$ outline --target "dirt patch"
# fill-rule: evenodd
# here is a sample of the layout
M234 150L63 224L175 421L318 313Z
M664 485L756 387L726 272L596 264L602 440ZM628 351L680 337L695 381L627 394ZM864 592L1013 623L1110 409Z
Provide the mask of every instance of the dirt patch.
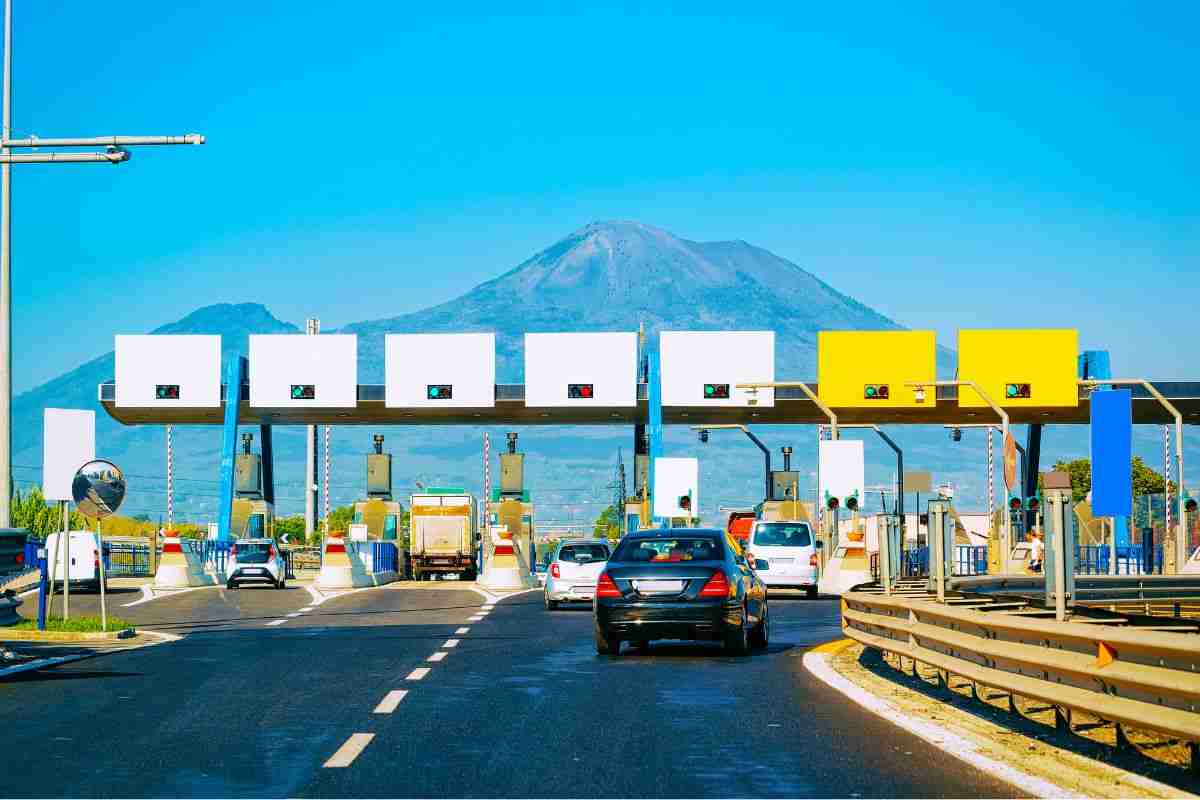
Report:
M948 682L940 681L934 669L919 666L914 676L912 662L876 653L854 644L828 656L829 665L848 680L889 703L906 716L941 726L975 744L981 754L1079 795L1105 798L1198 796L1200 780L1189 771L1190 755L1187 745L1154 733L1125 730L1128 746L1117 747L1117 732L1112 724L1082 715L1059 720L1071 729L1056 728L1055 709L1023 698L1011 696L986 687L975 687L963 679L951 675Z

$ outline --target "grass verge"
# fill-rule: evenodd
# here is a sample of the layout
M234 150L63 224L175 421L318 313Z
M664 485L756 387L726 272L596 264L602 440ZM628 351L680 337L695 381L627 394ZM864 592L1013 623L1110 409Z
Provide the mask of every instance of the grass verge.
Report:
M59 618L47 618L46 623L46 631L55 632L68 632L85 633L102 632L101 617L93 615L74 616L67 620ZM122 618L114 616L108 616L108 631L112 632L134 627L131 622ZM37 631L37 623L35 619L25 619L9 627L10 630L18 630Z

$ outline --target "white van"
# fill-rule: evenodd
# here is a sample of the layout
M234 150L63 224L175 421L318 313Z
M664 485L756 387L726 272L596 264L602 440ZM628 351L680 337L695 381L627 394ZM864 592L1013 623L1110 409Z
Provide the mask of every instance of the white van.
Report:
M755 560L766 560L770 568L756 570L760 578L768 587L805 589L810 598L817 597L817 560L814 536L809 523L798 521L760 521L754 523L746 548Z
M55 584L57 591L61 586L62 576L66 575L72 587L87 588L98 592L100 587L100 549L96 533L88 531L70 531L69 538L68 569L63 569L63 553L60 545L61 533L52 533L47 536L45 546L49 580Z

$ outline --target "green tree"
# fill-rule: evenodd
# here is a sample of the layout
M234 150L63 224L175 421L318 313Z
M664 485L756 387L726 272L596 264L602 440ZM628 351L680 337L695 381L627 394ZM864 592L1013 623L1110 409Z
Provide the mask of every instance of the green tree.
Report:
M1074 502L1082 501L1091 490L1091 468L1089 459L1082 458L1069 461L1056 461L1052 469L1069 473L1072 486L1072 498ZM1140 456L1134 456L1131 461L1133 495L1161 494L1166 484L1164 476L1147 465ZM1177 490L1177 485L1173 480L1170 485L1173 493ZM1039 490L1043 487L1039 476Z
M275 534L277 538L287 535L289 544L296 545L306 544L305 533L305 519L303 515L291 515L293 516L276 517L274 525Z
M596 520L594 526L594 536L612 539L617 539L620 535L619 510L613 505L609 505L600 514Z
M48 504L39 487L34 487L25 495L18 490L13 493L10 509L12 527L26 529L29 534L41 538L50 533L62 531L62 516L57 504L53 505ZM70 511L69 522L71 529L76 530L84 528L86 524L85 518L76 511Z

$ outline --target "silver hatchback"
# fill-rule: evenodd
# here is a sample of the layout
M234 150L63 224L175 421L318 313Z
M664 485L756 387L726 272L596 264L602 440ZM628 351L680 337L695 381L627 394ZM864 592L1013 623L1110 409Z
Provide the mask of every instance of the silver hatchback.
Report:
M551 558L545 581L544 591L545 605L548 610L556 610L560 603L570 601L591 602L595 593L597 581L611 554L609 544L605 541L594 539L576 539L559 542Z

